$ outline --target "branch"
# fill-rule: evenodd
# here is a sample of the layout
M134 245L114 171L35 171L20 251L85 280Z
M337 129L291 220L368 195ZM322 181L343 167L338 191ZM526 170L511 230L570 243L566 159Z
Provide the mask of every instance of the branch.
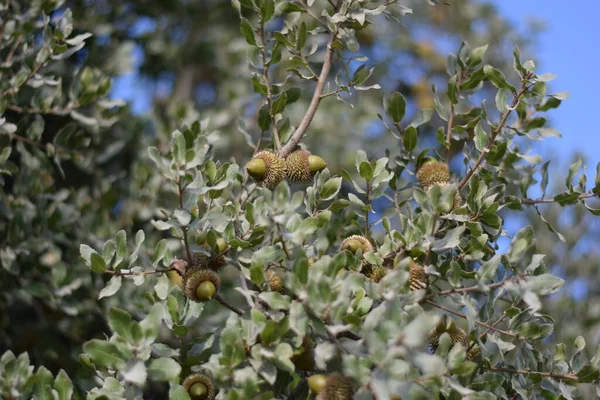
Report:
M264 24L261 23L258 31L258 35L261 42L260 51L263 67L263 77L266 87L266 95L267 103L269 114L271 118L271 122L276 149L278 150L282 149L275 117L272 113L272 97L270 81L268 72L269 68L267 64L266 43L264 32Z
M429 304L435 307L452 314L462 318L467 319L467 317L465 314L455 311L436 303L429 300L425 300L425 303ZM492 325L485 323L481 321L475 320L477 324L506 335L517 338L517 335L513 333L499 329Z
M515 374L532 375L537 375L559 379L565 380L563 379L572 380L578 382L578 377L574 374L557 374L550 372L531 371L527 370L515 369L510 369L502 367L490 366L489 369L495 371L511 373Z
M109 274L116 276L125 276L140 275L161 274L176 270L173 268L169 268L167 269L158 269L139 272L135 272L128 269L128 270L121 271L123 270L107 270L103 272Z
M543 204L554 203L557 201L553 198L551 199L520 199L521 204L526 205ZM581 194L578 198L580 200L591 198L597 196L593 193L583 193L585 194Z
M521 84L521 87L514 97L512 102L507 111L502 114L499 124L493 131L491 136L486 145L477 159L474 165L467 173L464 179L459 183L458 188L459 191L466 185L472 176L483 162L488 153L490 148L494 143L498 135L506 125L509 116L518 104L521 97L527 90L527 81L528 75L526 75Z
M447 134L446 141L447 145L446 152L446 163L448 164L450 160L451 156L451 151L452 129L454 116L455 108L454 102L450 101L450 113L447 125ZM456 83L457 89L459 92L461 82L462 72L458 78Z
M337 35L337 30L330 34L329 40L327 44L327 49L319 78L311 101L308 109L304 117L288 142L283 146L279 152L280 155L285 158L295 149L310 125L318 108L327 78L331 69L334 50L333 45Z
M434 298L440 296L444 296L451 295L456 293L475 292L485 292L487 287L488 291L494 289L504 286L507 282L513 281L511 279L505 278L504 280L488 285L484 287L478 286L465 287L448 289L431 295L426 299Z
M0 98L3 97L12 95L19 91L21 87L22 87L48 62L53 54L51 50L45 60L38 64L26 77L19 85L10 88L1 93L0 94Z
M234 306L225 300L221 295L217 293L214 297L214 299L218 301L220 304L234 312L240 316L244 314L244 311Z
M192 266L192 258L190 248L187 231L188 229L186 225L181 227L183 234L183 239L187 257L188 265ZM184 189L182 186L182 180L180 176L177 181L179 200L179 205L182 210L183 208L183 201Z
M11 133L6 133L10 138L14 140L23 142L39 148L43 150L47 150L47 144L40 143L28 138ZM72 150L67 149L61 146L55 146L53 145L56 152L59 153L67 154L82 155L82 153Z

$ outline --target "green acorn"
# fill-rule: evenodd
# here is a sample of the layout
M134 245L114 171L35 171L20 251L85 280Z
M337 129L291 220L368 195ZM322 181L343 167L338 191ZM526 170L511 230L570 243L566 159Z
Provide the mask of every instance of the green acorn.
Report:
M448 165L446 163L437 161L431 157L427 157L417 172L416 176L419 183L423 189L428 190L433 184L440 184L449 183L450 179L450 173Z
M222 253L227 249L227 242L222 238L217 238L217 248L218 254L212 256L208 256L202 253L195 253L192 257L192 264L194 267L198 267L211 269L218 272L227 265L227 261ZM205 242L202 246L209 251L212 248Z
M214 399L215 392L214 387L213 381L208 376L201 374L192 374L185 378L182 385L188 393L192 400L210 400Z
M354 254L360 249L362 249L363 256L366 252L374 250L372 243L366 237L358 235L352 235L343 241L340 246L340 251L347 250Z
M312 375L308 380L309 388L318 395L317 399L328 400L352 400L353 396L357 389L357 386L352 379L338 375L332 375L328 376L320 375Z
M258 182L262 183L269 188L273 188L285 178L286 174L286 163L284 159L276 153L271 151L259 151L247 165L246 167L248 174Z
M219 289L220 283L219 275L214 270L203 268L195 267L186 273L183 279L183 289L185 296L196 302L205 302L211 300Z
M286 163L286 174L289 181L296 182L300 182L305 183L310 181L315 173L324 169L327 165L325 161L320 157L312 155L308 150L297 150L288 155L285 161Z
M424 267L411 261L409 269L409 284L410 290L415 291L422 289L427 289L428 285L428 279L426 273L425 275Z

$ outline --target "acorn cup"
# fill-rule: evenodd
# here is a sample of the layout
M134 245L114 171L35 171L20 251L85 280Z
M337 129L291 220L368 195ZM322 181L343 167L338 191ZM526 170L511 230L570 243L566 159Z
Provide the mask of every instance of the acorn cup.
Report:
M450 183L450 173L448 165L446 163L437 161L431 157L427 157L419 169L416 174L417 179L421 187L428 193L431 189L436 184L442 188L447 187ZM462 203L462 198L459 192L457 192L453 200L452 210L461 207Z
M286 165L286 176L289 181L294 182L306 183L311 181L314 175L318 172L323 170L327 165L325 161L320 157L313 155L308 150L296 150L287 156L285 161Z
M467 335L463 329L457 326L454 320L444 315L442 319L437 326L430 331L428 336L430 349L434 354L439 345L439 339L443 333L448 333L451 339L453 345L457 343L461 343L466 350L468 348L467 343Z
M367 276L373 281L377 283L386 276L389 270L385 267L380 266L376 266L372 268Z
M371 242L366 237L359 235L352 235L343 241L340 246L340 251L348 250L353 254L360 249L362 250L363 256L366 252L374 250L374 248Z
M211 378L205 375L201 374L192 374L185 378L182 385L188 393L192 400L210 400L214 399L215 394L215 390L214 385Z
M271 268L266 271L265 274L266 277L271 290L277 292L281 294L285 294L285 289L283 275L282 271L277 268Z
M354 394L358 388L352 379L338 375L333 375L327 376L318 374L311 376L307 379L309 387L313 393L317 393L317 400L352 400Z
M192 264L194 267L205 268L213 270L216 272L220 272L222 268L223 268L227 265L227 261L222 253L227 249L227 242L222 238L217 238L217 248L218 254L211 256L201 253L197 253L193 254L192 259ZM209 250L212 248L206 242L202 245L205 249Z
M249 162L246 167L248 174L254 179L268 188L272 189L286 177L286 161L276 153L271 151L260 151Z
M218 290L221 282L218 274L214 271L210 269L194 267L189 271L185 273L183 280L183 290L186 297L196 302L205 302L211 300Z
M409 286L411 291L416 291L422 289L428 289L428 279L426 273L425 275L424 267L418 264L413 261L411 261L409 269Z

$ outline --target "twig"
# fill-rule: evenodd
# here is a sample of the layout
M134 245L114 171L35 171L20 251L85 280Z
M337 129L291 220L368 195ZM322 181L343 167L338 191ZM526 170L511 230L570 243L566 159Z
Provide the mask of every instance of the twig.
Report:
M366 207L365 214L365 237L369 239L369 209L367 209L371 207ZM366 186L366 205L369 206L370 204L370 183L371 182L367 181Z
M520 199L521 204L525 205L529 205L546 203L553 203L558 202L553 198L551 199ZM579 196L578 199L579 200L595 197L597 196L593 193L584 193Z
M281 226L278 224L276 224L278 229L278 233L280 240L280 242L282 245L283 250L288 259L288 260L292 260L292 257L291 257L284 239L282 232Z
M234 312L240 316L244 314L244 311L234 306L225 300L221 295L217 293L214 297L214 299L218 301L220 304Z
M450 309L434 302L429 300L425 300L425 303L429 304L435 307L452 314L462 318L467 319L467 316L464 314ZM481 321L475 320L477 324L491 329L500 333L513 337L517 337L517 335L513 333L499 329L491 325Z
M189 243L188 237L187 226L183 226L181 227L183 234L183 236L184 244L188 261L188 265L192 265L192 258ZM184 189L182 186L182 180L180 176L177 181L179 197L179 204L181 209L183 209L183 201Z
M287 157L296 147L304 135L313 119L321 100L321 96L328 76L331 69L334 50L333 45L337 35L337 29L333 32L331 32L329 40L327 44L327 49L319 78L311 102L305 115L288 142L283 146L279 152L282 157Z
M576 374L557 374L550 372L531 371L527 370L515 369L503 368L505 367L490 366L490 370L496 371L516 374L531 375L538 375L558 379L562 379L573 380L578 382L578 378Z
M103 272L109 274L116 276L125 276L140 275L161 274L176 270L174 268L170 268L168 269L159 269L137 272L136 272L129 270L121 271L123 270L107 270Z
M6 96L12 95L20 90L21 86L22 87L49 61L52 54L49 50L49 55L33 69L19 85L10 88L1 93L0 94L0 98Z
M263 67L263 77L266 88L266 94L267 104L270 116L274 139L277 151L281 149L281 144L275 117L272 113L273 107L271 88L268 70L266 48L267 44L265 39L264 30L264 25L262 22L258 31L258 36L261 42L260 51Z
M8 133L9 137L14 140L23 142L37 147L43 150L47 150L47 145L22 136L17 135L13 133ZM60 146L53 146L57 153L59 153L81 155L81 153L71 150L65 148Z
M458 188L459 191L466 185L472 176L484 161L491 147L494 143L498 135L505 126L509 116L518 104L521 97L527 90L526 80L529 75L526 75L521 84L520 90L516 93L510 106L502 115L498 126L494 129L488 142L477 159L474 165L467 173L464 179L459 183Z
M479 286L464 287L458 288L454 288L442 291L438 293L433 294L427 298L435 298L435 297L451 295L456 293L475 292L484 292L486 287L489 290L495 289L503 286L511 280L506 278L502 281L487 285L483 288Z
M447 128L446 146L447 144L446 152L446 163L448 164L450 160L451 156L451 151L452 129L454 116L455 108L454 102L450 101L450 114L448 119ZM457 87L457 91L459 91L461 80L462 72L457 79L456 85Z

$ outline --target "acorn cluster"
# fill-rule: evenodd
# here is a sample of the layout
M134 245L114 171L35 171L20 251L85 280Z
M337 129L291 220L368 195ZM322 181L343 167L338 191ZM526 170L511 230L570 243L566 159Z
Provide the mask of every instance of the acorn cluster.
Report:
M467 334L463 329L457 326L454 320L444 315L444 316L437 326L432 329L429 333L428 338L430 350L434 352L438 349L440 337L444 333L448 333L451 339L453 345L460 342L467 351L466 359L471 360L480 354L479 344L475 343L469 348L469 343Z
M258 152L250 161L246 167L248 174L258 182L271 189L285 179L294 182L306 183L310 181L316 173L323 170L327 165L325 161L320 157L313 155L308 150L299 149L288 155L285 159L275 152L267 150Z
M358 387L352 379L339 375L319 375L312 375L307 379L310 390L317 395L317 400L351 400Z
M438 161L431 157L427 157L418 170L416 174L416 177L421 187L428 193L435 184L443 188L449 185L451 176L448 164ZM462 198L458 192L457 192L454 198L452 209L459 208L462 204Z
M227 242L220 237L217 241L217 254L209 256L201 253L195 253L192 257L191 265L187 268L183 277L181 286L186 297L196 302L205 302L211 300L217 292L221 283L219 275L220 270L227 264L223 254L227 248ZM204 244L203 247L210 249L209 244Z
M186 377L182 384L192 400L210 400L214 399L215 393L215 388L212 379L206 375L200 374L193 374Z

